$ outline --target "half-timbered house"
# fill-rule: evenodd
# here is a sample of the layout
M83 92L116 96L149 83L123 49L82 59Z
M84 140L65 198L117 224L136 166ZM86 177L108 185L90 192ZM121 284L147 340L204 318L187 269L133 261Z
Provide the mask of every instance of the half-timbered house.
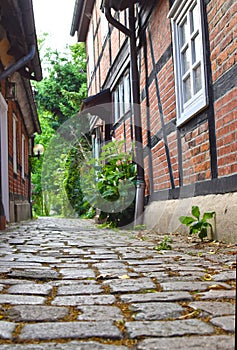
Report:
M14 222L31 218L31 189L29 157L32 153L32 149L34 134L41 132L31 84L30 80L42 80L42 74L38 51L33 11L32 0L23 0L19 1L9 0L5 0L0 2L0 117L0 223L1 221L0 229L4 229L6 222Z
M197 205L204 211L216 211L216 227L215 238L236 242L237 208L237 100L236 96L237 86L236 44L237 6L236 1L194 0L150 0L146 1L76 0L72 23L71 36L77 32L78 42L86 42L88 66L88 97L83 106L94 106L111 101L113 106L111 117L109 121L98 113L91 118L91 132L95 134L98 146L102 139L108 140L113 136L118 139L125 139L128 144L135 140L138 163L140 167L137 197L141 208L145 203L144 222L149 227L156 227L161 233L181 229L178 219L180 215L189 215L192 205ZM104 132L106 123L107 129L106 138ZM140 110L134 108L138 103Z

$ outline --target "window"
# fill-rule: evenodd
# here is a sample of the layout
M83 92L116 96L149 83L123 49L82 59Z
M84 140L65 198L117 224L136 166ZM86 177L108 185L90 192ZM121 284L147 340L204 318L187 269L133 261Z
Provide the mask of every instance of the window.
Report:
M90 29L88 35L87 53L89 62L88 66L89 68L89 76L91 77L94 71L95 65L94 49L94 45L93 28L93 24L91 24Z
M177 126L182 124L196 114L208 104L207 87L207 79L206 72L203 24L203 12L201 6L201 0L191 0L187 1L181 0L176 0L173 5L168 16L172 19L173 39L174 58L175 80L177 115Z
M118 83L115 89L113 94L114 106L114 116L115 122L116 122L122 117L130 111L131 107L131 90L130 77L129 72L126 72L122 78Z
M25 177L25 137L22 133L22 179L26 178Z
M15 115L13 115L13 171L16 175L17 173L17 119Z

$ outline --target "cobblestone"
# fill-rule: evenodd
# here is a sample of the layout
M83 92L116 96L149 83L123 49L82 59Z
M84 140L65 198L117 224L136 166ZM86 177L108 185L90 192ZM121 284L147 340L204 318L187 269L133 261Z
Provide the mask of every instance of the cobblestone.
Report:
M113 339L120 339L122 336L118 328L112 324L113 322L106 321L102 322L57 322L53 323L51 322L36 324L28 324L24 326L18 339L43 340L58 339L62 338L65 339L82 338L80 339L97 337Z
M234 350L234 339L236 286L235 255L236 247L217 242L201 244L176 234L172 235L172 250L157 252L154 248L164 236L153 233L142 231L143 241L136 231L118 231L99 229L90 221L75 219L40 218L33 221L10 226L5 232L1 232L0 253L0 350L9 350L156 350L179 349Z

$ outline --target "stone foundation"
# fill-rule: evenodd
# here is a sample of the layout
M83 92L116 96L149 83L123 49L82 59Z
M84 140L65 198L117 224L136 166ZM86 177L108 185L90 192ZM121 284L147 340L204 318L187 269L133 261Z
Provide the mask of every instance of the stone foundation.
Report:
M162 233L179 232L188 233L188 228L180 223L178 219L181 216L191 215L191 208L194 204L200 207L201 213L208 211L216 211L216 219L209 222L212 223L214 230L214 235L212 239L225 242L237 243L237 192L233 193L214 195L209 195L175 200L155 201L151 203L146 207L144 217L144 222L148 228L156 229L158 233Z
M10 202L10 222L18 222L30 219L31 217L31 208L30 203L26 202Z

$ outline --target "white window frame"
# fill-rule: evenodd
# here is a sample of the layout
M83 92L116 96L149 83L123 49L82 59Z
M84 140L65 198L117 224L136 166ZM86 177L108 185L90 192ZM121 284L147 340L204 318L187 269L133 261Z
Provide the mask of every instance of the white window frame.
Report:
M129 71L126 71L122 78L121 78L117 84L113 94L114 106L114 119L115 123L117 122L128 113L131 109L131 84Z
M17 166L17 118L14 113L13 116L13 171L16 175L18 173Z
M22 135L22 177L23 181L25 177L25 137L23 133Z
M90 79L94 71L95 67L95 62L94 45L94 37L93 28L93 24L92 22L88 33L87 50L88 61L89 73L89 75Z
M171 19L172 27L173 47L174 63L175 83L177 122L178 127L187 121L203 109L208 105L208 96L207 81L206 62L205 41L204 30L203 9L201 0L176 0L173 5L168 15ZM187 21L188 29L187 37L183 43L181 43L181 27L185 20ZM201 85L198 91L195 91L195 83L194 74L198 67L200 70L200 79ZM191 14L192 10L197 6L198 16L194 18L197 19L198 23L196 21L196 29L191 28L192 19ZM189 78L190 80L190 96L186 101L185 98L184 83ZM183 71L184 65L182 59L182 55L187 52L187 56L189 65L185 72ZM199 38L199 50L194 50L194 42L197 37ZM196 52L200 56L194 60Z

